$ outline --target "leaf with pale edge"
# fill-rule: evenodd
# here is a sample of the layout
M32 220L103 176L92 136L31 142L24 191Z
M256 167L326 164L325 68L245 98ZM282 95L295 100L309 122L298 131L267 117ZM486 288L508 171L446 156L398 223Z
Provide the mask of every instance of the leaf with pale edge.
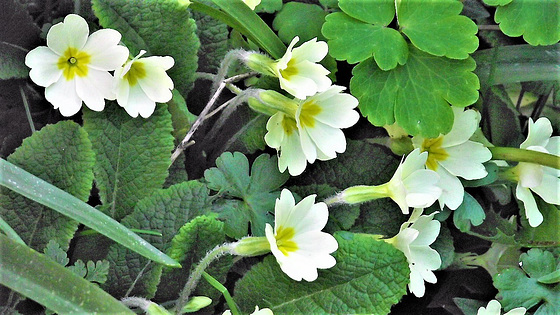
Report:
M382 71L371 58L358 65L352 70L353 76L350 83L352 94L358 98L360 103L359 108L362 113L373 124L377 126L390 125L396 122L411 135L419 135L430 138L435 138L450 131L453 121L453 114L449 105L464 107L474 103L478 98L479 81L476 75L472 72L476 65L471 57L464 60L454 60L443 57L437 57L423 52L409 45L409 57L407 63L390 71Z
M22 144L7 160L34 175L73 195L84 202L88 200L93 181L93 168L95 160L91 142L83 128L71 121L63 121L53 125L48 125L24 140ZM49 241L53 240L59 244L61 248L66 249L78 226L77 222L49 208L32 201L4 187L0 187L0 215L19 235L28 246L42 251Z
M459 207L453 212L453 221L455 225L460 231L465 232L470 231L471 225L478 226L483 222L486 216L484 210L477 200L465 191L463 198L463 201Z
M268 307L276 314L315 314L319 313L336 314L353 314L358 313L381 314L388 314L392 305L397 303L406 292L406 286L409 281L409 270L406 258L399 250L383 241L377 240L371 235L342 232L334 235L339 244L339 248L333 255L338 263L334 267L324 270L319 270L319 278L312 282L298 282L294 281L284 274L273 256L269 255L263 262L256 265L235 285L235 299L244 312L251 312L256 304L262 308Z
M120 221L126 227L160 232L162 236L145 235L144 239L162 251L167 251L173 238L183 225L195 217L209 212L211 202L208 195L209 191L204 184L196 181L189 181L160 190L139 202L132 213ZM141 271L145 267L149 260L115 243L110 248L107 257L111 267L104 288L114 296L122 297L126 292ZM131 294L150 298L154 296L161 275L162 267L151 262L138 280Z
M134 56L142 49L147 51L149 55L170 56L174 58L175 64L168 72L169 76L174 80L175 86L183 95L187 95L195 79L198 58L197 53L200 43L196 33L196 23L191 17L188 7L184 1L169 1L163 0L141 1L97 0L92 0L93 9L103 27L115 29L123 35L122 40Z
M248 223L251 222L251 236L264 236L265 223L273 222L270 213L274 211L275 200L279 197L279 192L275 191L286 182L289 177L288 172L280 173L277 166L277 157L271 157L267 154L263 154L256 158L249 173L249 163L246 156L238 152L233 153L225 152L216 160L216 167L205 171L204 175L209 188L224 194L214 211L219 213L219 219L225 219L225 230L227 235L238 239L248 234Z
M515 37L523 35L523 39L528 43L534 46L541 45L551 45L560 41L560 0L539 1L529 0L510 0L508 1L484 0L485 4L497 6L494 18L499 25L501 31L508 36Z
M206 254L210 250L226 241L224 230L224 223L217 220L210 216L198 216L187 223L181 228L172 240L170 247L167 253L182 265L182 269L173 269L165 268L163 272L162 279L159 285L156 298L160 300L168 300L175 299L180 291L184 286L192 270ZM232 256L225 256L214 262L205 270L220 282L225 282L227 272L232 266ZM195 295L203 295L209 297L214 301L218 301L221 294L205 281L201 281L193 293Z
M133 210L137 202L154 191L161 188L168 174L168 170L173 143L171 117L165 104L158 104L154 113L147 119L132 118L119 106L113 102L108 102L106 107L101 113L85 109L83 114L84 126L93 144L93 148L96 154L96 164L94 170L96 182L103 207L99 209L118 221Z
M552 253L538 249L532 249L521 255L520 260L523 271L516 268L510 268L496 275L493 280L494 285L499 291L497 297L506 311L508 311L513 308L522 306L528 309L540 304L535 314L556 314L556 311L560 309L560 284L553 284L539 283L538 279L554 272L560 262L558 259L555 259Z

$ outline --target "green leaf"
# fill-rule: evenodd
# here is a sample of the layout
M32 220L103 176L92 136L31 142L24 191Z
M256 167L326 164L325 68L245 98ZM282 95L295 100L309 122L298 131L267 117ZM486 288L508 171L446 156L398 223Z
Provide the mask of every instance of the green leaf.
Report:
M450 131L453 121L453 115L449 105L464 107L473 103L478 99L479 82L477 76L472 72L476 66L474 60L470 57L464 60L456 60L432 56L409 45L409 57L407 63L390 71L383 71L373 62L371 58L357 65L352 72L354 76L350 83L352 94L358 98L360 102L359 108L362 113L373 124L377 126L389 125L396 122L411 135L420 135L430 138L435 138Z
M169 112L170 112L172 121L173 129L173 135L176 141L180 141L184 138L191 126L197 118L197 116L191 113L188 109L186 102L184 98L177 90L172 90L172 99L167 103Z
M274 29L278 31L279 38L284 42L290 42L295 36L299 36L301 42L304 42L316 37L320 40L324 38L321 34L321 28L325 20L326 13L322 8L317 5L297 2L290 2L285 4L281 11L276 16L273 22Z
M77 276L56 262L42 255L28 247L11 240L5 236L0 234L0 283L9 288L16 291L58 313L63 314L73 313L77 314L108 313L135 314L125 306L95 285Z
M103 27L117 29L123 36L122 40L135 56L142 49L147 51L150 55L169 56L174 58L175 64L168 72L169 76L173 79L175 86L183 95L187 95L196 79L195 75L198 60L197 53L200 43L196 33L196 23L191 17L187 4L183 1L168 1L164 0L136 1L132 2L119 0L92 0L93 9Z
M391 0L365 1L345 0L339 0L339 6L342 11L354 18L370 24L378 24L382 26L387 26L394 19L395 11L395 2Z
M538 249L532 249L520 256L520 265L523 269L523 271L516 268L510 268L501 273L497 274L493 279L494 285L499 291L497 298L501 299L501 303L506 311L516 307L522 306L528 309L540 305L534 314L554 314L560 307L560 288L558 284L554 285L539 283L538 278L545 276L555 271L559 262L554 257L552 253Z
M93 175L94 156L91 143L85 131L77 124L71 121L65 121L52 125L48 125L24 140L22 144L13 154L8 157L8 161L14 164L76 197L82 201L87 201L92 187ZM18 193L4 188L0 188L0 214L29 246L41 251L51 239L57 242L65 250L78 227L78 223L65 215L50 209L26 198ZM57 196L50 196L30 181L29 188L41 196L57 198ZM7 172L4 176L9 179Z
M454 59L465 59L478 48L478 39L476 36L478 29L477 25L469 18L460 14L464 5L459 1L452 0L427 1L407 0L402 0L398 2L397 12L399 27L415 46L421 50L436 56L443 56Z
M476 180L466 180L462 181L464 187L476 187L485 186L489 185L493 183L498 179L499 167L493 162L489 161L489 162L483 164L488 174L488 175L483 178ZM474 141L472 138L470 139Z
M434 249L439 253L442 263L438 270L443 270L450 266L453 262L455 257L455 248L453 242L453 238L450 230L445 223L441 225L440 232L436 240L431 246Z
M557 206L546 202L539 196L535 195L535 200L539 210L543 216L543 221L538 227L530 227L526 219L524 217L522 220L523 229L517 235L520 242L528 247L539 246L560 246L560 229L557 227L560 226L560 208ZM522 214L524 211L524 206L519 202L521 208Z
M180 291L184 286L192 270L209 251L218 245L223 244L226 240L224 230L224 223L216 220L215 218L207 216L199 216L186 223L177 233L171 242L168 254L173 257L182 264L183 269L165 269L158 290L157 298L164 300L176 299ZM233 264L231 256L226 256L212 263L206 271L219 281L225 282L226 278L226 274ZM216 291L211 285L204 281L200 281L197 287L193 294L198 295L202 294L209 297L214 301L218 301L220 296L220 292Z
M53 260L63 266L65 266L69 263L69 259L67 256L67 254L60 246L56 241L51 240L47 244L43 251L45 255Z
M68 269L72 271L72 272L80 277L84 278L87 274L87 270L86 266L82 260L78 259L72 266L68 266Z
M464 192L463 201L459 207L453 212L453 221L455 225L460 231L465 232L469 231L471 227L471 224L475 226L479 226L484 220L486 216L484 210L477 200L468 193Z
M171 117L165 104L158 104L154 113L148 119L132 118L119 106L113 102L109 102L102 112L96 112L86 109L83 116L84 126L93 144L93 149L96 154L96 163L94 169L96 182L103 205L102 211L119 221L132 211L138 201L161 187L167 177L173 143Z
M556 0L539 1L527 0L500 1L488 0L483 1L489 5L498 5L494 18L499 25L502 32L509 36L514 37L523 35L523 39L531 45L551 45L557 43L560 39L560 20L559 16L560 10L560 1Z
M260 4L256 6L254 11L257 13L274 13L282 9L283 5L282 0L261 0Z
M25 6L17 0L4 0L0 12L0 80L5 80L15 78L27 78L30 69L25 65L24 61L28 50L38 45L40 30L34 22L32 18L28 13Z
M0 172L3 176L0 179L0 185L4 186L28 198L52 209L67 217L75 220L90 228L95 230L118 243L156 262L169 266L176 267L180 267L180 265L158 250L137 235L114 220L92 207L73 196L14 165L0 158Z
M492 86L486 95L485 101L484 114L485 119L482 124L484 132L491 143L497 146L507 146L518 147L524 139L522 134L517 111L514 105L508 95L503 86Z
M122 220L122 224L130 228L142 229L160 232L163 236L145 235L146 240L162 251L167 252L173 238L182 226L196 216L209 212L211 200L208 195L209 191L204 184L196 181L189 181L155 192L150 196L138 202L133 212ZM148 260L115 243L110 247L107 257L111 267L108 274L108 279L103 287L114 296L123 297L141 271L147 264ZM150 298L154 296L162 271L162 265L149 264L144 270L130 294Z
M198 52L198 65L199 63L198 71L201 72L216 73L222 60L230 47L229 46L229 32L227 24L224 23L210 16L194 10L192 13L197 25L197 32L200 42L200 48ZM207 5L213 6L211 0L200 1Z
M85 279L91 282L96 282L102 284L107 281L107 275L109 271L109 267L110 265L108 261L104 260L102 261L98 261L94 263L93 261L87 261L87 274L85 277Z
M213 211L220 213L218 218L225 219L226 225L225 229L227 235L238 239L247 235L249 220L251 224L251 236L263 236L265 223L273 221L270 213L274 208L275 201L279 196L278 188L286 182L289 177L288 172L280 173L277 166L277 157L271 157L267 154L263 154L256 158L249 173L249 163L244 154L237 152L233 153L225 152L216 160L216 168L211 168L205 171L204 175L209 188L236 199L219 201Z
M269 307L275 314L305 314L332 313L336 314L351 313L388 314L392 305L397 303L406 292L406 285L409 280L409 273L408 264L402 252L383 241L376 240L372 235L345 233L334 234L339 244L339 249L334 253L337 263L334 267L326 270L319 270L319 278L312 282L295 282L284 274L273 256L269 255L263 262L255 266L236 284L235 293L235 299L244 312L251 312L257 304L261 308Z
M251 117L247 117L248 121L244 125L244 126L237 134L239 135L236 141L232 145L229 149L243 151L241 152L251 154L261 150L265 150L266 144L264 140L264 136L267 132L266 125L268 121L269 117L264 115L257 114L251 113ZM239 116L242 116L242 112L238 111Z
M1 216L0 218L0 231L4 232L8 237L17 242L18 242L23 245L27 245L25 243L17 233L10 227L8 223L3 220Z

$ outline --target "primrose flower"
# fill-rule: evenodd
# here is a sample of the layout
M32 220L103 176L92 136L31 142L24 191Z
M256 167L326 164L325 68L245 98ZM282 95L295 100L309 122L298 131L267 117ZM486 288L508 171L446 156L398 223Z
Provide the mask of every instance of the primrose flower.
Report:
M480 179L488 175L483 163L491 159L492 155L488 148L480 143L469 140L478 128L481 116L477 111L471 110L463 111L463 108L452 107L454 115L454 122L451 130L448 134L442 135L436 138L423 138L419 136L412 137L412 141L415 148L419 148L423 151L428 152L428 158L426 162L426 167L438 173L440 180L438 186L443 189L439 201L441 209L445 205L452 210L456 209L461 205L464 195L464 188L458 176L468 180Z
M53 25L47 33L47 46L41 46L34 49L26 55L25 64L31 68L29 76L37 85L45 87L45 97L54 107L59 109L63 116L72 116L80 110L83 101L87 107L95 111L100 111L104 109L105 103L104 99L116 99L112 89L113 76L108 72L114 70L125 62L129 54L127 47L118 45L121 38L120 32L110 29L104 29L94 32L88 38L89 30L86 20L77 15L71 14L66 16L63 22Z
M265 232L271 251L277 260L283 272L296 281L304 280L313 282L318 276L317 269L325 269L333 267L337 261L329 254L337 250L338 244L335 238L331 235L321 231L326 225L328 218L328 210L326 204L321 202L315 203L315 195L308 196L296 204L292 194L289 190L283 189L280 198L276 200L275 211L275 224L274 231L270 224L266 224Z
M517 166L509 170L510 175L512 179L518 182L516 189L516 197L523 202L526 216L529 222L530 226L535 227L542 223L543 217L538 208L531 191L537 194L546 202L550 204L560 205L560 170L536 164L524 162L520 162ZM550 122L547 118L541 117L535 123L530 117L529 122L529 130L527 138L520 146L521 149L531 150L560 156L560 136L551 137L552 133L552 127Z
M304 100L291 100L273 91L268 91L261 93L262 98L278 110L269 120L267 124L268 132L265 136L265 141L269 146L278 150L279 154L278 164L281 173L287 168L292 176L301 174L305 169L307 162L314 163L316 159L323 160L329 160L335 158L337 153L343 153L346 148L346 139L341 129L350 127L358 121L359 115L354 109L358 104L357 99L350 94L342 93L345 87L333 85L328 89Z
M260 309L260 311L258 306L255 306L255 311L249 315L273 315L273 311L268 308ZM226 310L222 315L230 315L232 314L230 310Z
M243 0L244 3L250 8L252 9L250 10L254 10L256 6L260 4L261 0Z
M501 313L501 307L502 309L500 302L496 300L492 300L487 304L486 308L484 307L480 307L477 312L477 315L500 315ZM518 307L518 308L513 309L503 315L523 315L527 312L526 308L522 307Z
M425 288L424 281L431 283L436 283L437 279L433 271L437 269L441 266L441 259L439 253L430 246L436 239L440 231L440 222L432 219L436 212L429 215L421 215L422 210L417 208L413 212L409 220L401 225L399 233L391 239L384 240L391 244L404 253L408 261L410 270L410 282L408 285L409 290L417 297L422 297L425 292Z
M168 102L172 97L173 82L165 71L171 68L174 64L174 59L169 56L162 57L155 56L140 58L146 51L142 50L135 58L127 62L115 71L114 91L116 92L118 104L124 108L130 116L135 117L139 114L145 118L149 117L154 111L156 106L156 102L163 103Z

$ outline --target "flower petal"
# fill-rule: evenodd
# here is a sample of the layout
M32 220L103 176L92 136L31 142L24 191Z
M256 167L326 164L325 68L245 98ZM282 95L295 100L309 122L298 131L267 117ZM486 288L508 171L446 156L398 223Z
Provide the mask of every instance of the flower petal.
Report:
M321 123L316 123L313 128L305 128L301 132L302 135L307 134L313 142L313 146L315 146L321 150L324 154L331 158L335 158L337 153L343 153L346 149L346 139L343 132L339 129L328 126ZM303 142L302 140L302 145L306 145Z
M26 55L25 62L26 65L31 68L29 75L33 82L40 86L47 87L59 80L62 75L62 71L58 68L57 63L60 57L50 49L44 46L40 46L32 50Z
M89 69L87 76L83 77L77 76L74 80L76 83L76 91L78 95L84 102L87 107L95 111L100 111L104 109L105 103L105 99L115 99L116 96L113 91L113 76L107 72L91 69Z
M315 116L315 119L325 124L335 128L347 128L352 126L358 122L360 116L357 111L353 110L358 104L358 100L350 94L338 94L320 102L321 112Z
M279 153L279 168L282 173L287 167L291 176L295 176L300 175L304 171L307 164L307 160L303 150L299 134L296 131L291 134L285 136L281 149Z
M458 145L467 142L474 133L478 127L480 122L481 116L477 111L473 110L466 110L455 106L451 106L454 114L454 122L452 128L450 132L444 136L442 143L442 147L446 147Z
M137 117L139 113L143 118L147 118L151 116L155 109L156 103L147 96L144 92L139 85L134 85L136 86L131 87L127 106L124 107L127 112L132 117Z
M61 114L66 117L72 116L80 110L82 105L82 101L77 94L76 90L75 81L60 80L45 89L45 97L54 107L59 109Z
M544 174L544 170L542 166L537 164L521 162L516 167L518 173L519 179L519 183L522 187L527 188L533 188L538 186L542 184Z
M85 44L88 38L89 28L86 21L81 16L74 14L70 14L65 17L64 21L53 25L49 30L47 34L47 46L59 55L63 55L66 50L71 47L80 50Z
M89 67L99 70L112 71L123 65L127 60L129 56L129 50L124 46L118 44L121 38L121 34L118 31L110 29L103 29L97 31L90 35L83 49L86 52L91 56Z
M281 112L277 112L277 113L270 117L267 123L266 127L268 131L264 138L267 145L272 148L278 149L280 148L285 136L285 132L283 126L283 120L285 115Z
M546 118L542 117L535 122L530 118L528 123L529 129L528 135L526 140L520 145L520 148L525 149L531 146L537 146L546 147L550 138L552 134L552 126L550 121Z
M303 60L307 60L313 62L318 62L322 60L326 56L328 52L328 46L326 42L321 41L317 42L317 38L314 38L304 43L298 47L293 49L292 54L292 59L295 59L296 61Z
M163 69L164 68L157 66L160 62L153 59L147 62L143 62L146 58L139 61L145 64L146 76L138 80L138 82L148 97L156 102L165 103L172 99L173 82ZM173 62L171 57L158 57L165 60ZM167 61L163 61L160 63L164 63Z
M438 167L436 171L440 177L438 185L442 190L442 195L438 198L440 205L441 209L445 204L449 209L453 210L457 209L462 203L464 198L464 189L462 184L460 180L455 176L449 173L446 169L442 167Z
M549 173L545 172L544 171L540 185L531 188L531 190L541 197L544 201L550 204L560 205L560 178L557 177Z
M291 192L287 189L283 189L281 192L280 198L276 199L275 206L275 227L284 226L292 226L288 225L290 221L289 220L292 215L295 205L295 200Z
M446 148L448 155L446 159L438 161L440 165L446 168L449 173L455 176L460 176L466 179L471 180L483 178L488 174L483 164L481 164L491 159L492 155L488 148L480 143L471 141L467 141L461 144Z
M534 197L529 189L525 188L520 185L517 185L516 190L516 197L523 202L526 216L529 222L530 226L535 227L540 225L543 221L543 217L538 208Z

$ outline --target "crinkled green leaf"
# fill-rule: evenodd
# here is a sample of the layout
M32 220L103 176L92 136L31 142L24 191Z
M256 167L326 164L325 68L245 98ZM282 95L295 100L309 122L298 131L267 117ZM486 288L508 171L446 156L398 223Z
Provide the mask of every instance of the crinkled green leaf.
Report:
M464 5L459 1L453 0L423 1L411 0L402 0L397 2L397 9L398 21L400 29L410 40L413 44L421 50L436 56L443 56L454 59L465 59L478 48L478 39L476 36L478 29L477 25L469 18L460 14Z
M173 185L188 181L188 175L186 171L185 162L185 156L181 153L170 167L168 171L169 171L169 175L166 179L163 188L167 188Z
M453 115L449 105L464 107L473 103L478 99L479 80L476 75L472 72L476 66L474 60L470 57L464 60L456 60L430 55L419 50L413 46L409 46L409 57L407 63L390 71L382 71L371 58L362 62L354 68L352 72L354 76L350 83L352 94L358 98L360 102L359 108L362 113L373 124L377 126L389 125L396 122L411 135L420 135L430 138L435 138L450 131L453 121Z
M118 221L133 211L137 202L162 186L167 176L173 144L171 116L167 110L167 104L158 104L154 113L147 119L130 117L120 106L113 102L108 102L106 108L100 112L84 110L84 126L93 144L93 148L96 154L96 164L94 168L96 183L103 206L101 210Z
M266 144L264 140L264 136L267 132L266 125L269 117L262 115L252 115L251 119L246 122L242 130L240 130L239 136L237 141L233 143L230 149L237 150L250 154L254 153L259 150L263 150L266 148Z
M196 33L196 24L189 13L187 2L183 1L152 0L146 1L98 0L92 0L93 9L103 27L117 29L123 36L122 40L135 56L142 49L147 51L150 55L165 56L172 56L175 61L174 66L167 72L174 82L175 86L183 95L187 95L195 79L198 58L197 53L200 43Z
M251 235L258 236L263 236L265 223L273 221L270 213L274 208L275 201L279 196L278 188L286 182L289 177L288 172L280 173L277 166L277 157L271 157L266 154L261 155L255 159L249 174L249 163L244 154L237 152L233 153L225 152L216 160L216 167L206 170L204 174L208 187L221 193L227 198L235 198L231 200L224 200L218 203L214 210L219 213L219 217L225 219L225 229L228 236L236 238L240 238L247 235L248 231L247 226L251 221Z
M206 186L196 181L189 181L160 190L139 202L132 213L123 219L121 223L130 228L142 229L160 232L163 236L144 235L145 240L164 252L168 250L172 239L183 225L194 217L208 212L211 203ZM111 267L108 275L108 279L104 286L113 296L123 296L141 271L149 261L143 257L119 245L115 244L110 247L107 259L110 263ZM131 294L150 298L154 296L161 274L162 266L151 263L143 272L142 276L138 280Z
M560 307L560 288L558 284L554 285L539 283L538 278L554 272L559 262L550 252L539 249L531 249L520 257L520 266L524 269L510 268L496 275L493 280L495 286L499 291L497 297L506 311L516 307L522 306L528 309L534 306L540 305L534 314L554 314Z
M172 240L167 253L181 263L182 269L165 269L160 283L158 287L157 299L166 300L176 299L180 291L184 286L192 270L206 254L210 250L226 241L224 230L224 223L217 220L210 216L198 216L187 223L180 229ZM223 283L226 279L226 273L232 265L232 256L225 256L214 262L210 266L206 271L219 281ZM200 281L196 289L192 294L199 295L204 295L209 297L214 301L218 301L221 294L205 281Z
M39 40L40 29L33 21L32 17L28 13L24 5L16 0L3 0L0 12L0 80L16 78L24 78L28 76L29 70L24 62L28 49L34 48L37 44Z
M285 4L281 11L278 12L273 22L274 29L278 31L279 38L284 42L290 42L295 36L299 36L300 42L304 42L316 37L320 40L322 39L321 30L326 13L322 8L317 5L297 2L290 2Z
M546 202L539 196L535 195L535 200L539 210L543 216L543 221L538 227L530 227L524 215L522 221L523 228L517 236L519 241L523 244L529 247L536 246L560 246L560 229L558 228L560 225L560 207ZM519 202L521 213L525 212L523 203Z
M551 45L560 41L560 0L545 0L541 1L527 0L484 0L485 4L497 6L494 18L499 25L502 32L509 36L514 37L523 35L523 39L531 45Z
M93 180L93 174L92 170L95 159L91 143L84 129L72 121L63 121L53 125L46 126L23 141L22 145L12 154L8 157L8 161L84 201L88 200ZM51 239L57 242L62 248L66 249L78 226L77 222L47 207L33 201L4 187L0 187L0 216L17 232L27 245L41 251Z
M261 308L269 307L275 314L316 314L320 313L339 314L353 314L357 313L380 314L388 314L392 305L397 303L406 292L406 285L409 280L409 273L408 264L404 255L399 250L383 241L377 240L371 235L344 232L335 234L340 247L333 255L338 263L332 268L319 271L319 278L312 282L303 281L299 282L294 281L284 274L273 256L269 255L263 262L255 266L236 284L235 293L235 299L243 311L252 312L256 304Z
M52 240L47 243L47 244L43 251L45 255L58 263L63 266L66 266L69 262L69 258L67 257L67 253L63 250L57 242L53 240Z
M486 216L484 211L482 207L475 198L470 195L469 193L465 192L463 197L463 201L461 205L453 212L453 221L456 227L463 232L470 231L471 225L478 226L483 222Z
M229 48L229 32L227 24L215 19L208 15L193 10L193 18L195 19L197 27L197 34L200 40L200 48L198 52L198 72L204 72L215 73L219 67L222 60ZM212 6L212 0L203 0L202 3Z

